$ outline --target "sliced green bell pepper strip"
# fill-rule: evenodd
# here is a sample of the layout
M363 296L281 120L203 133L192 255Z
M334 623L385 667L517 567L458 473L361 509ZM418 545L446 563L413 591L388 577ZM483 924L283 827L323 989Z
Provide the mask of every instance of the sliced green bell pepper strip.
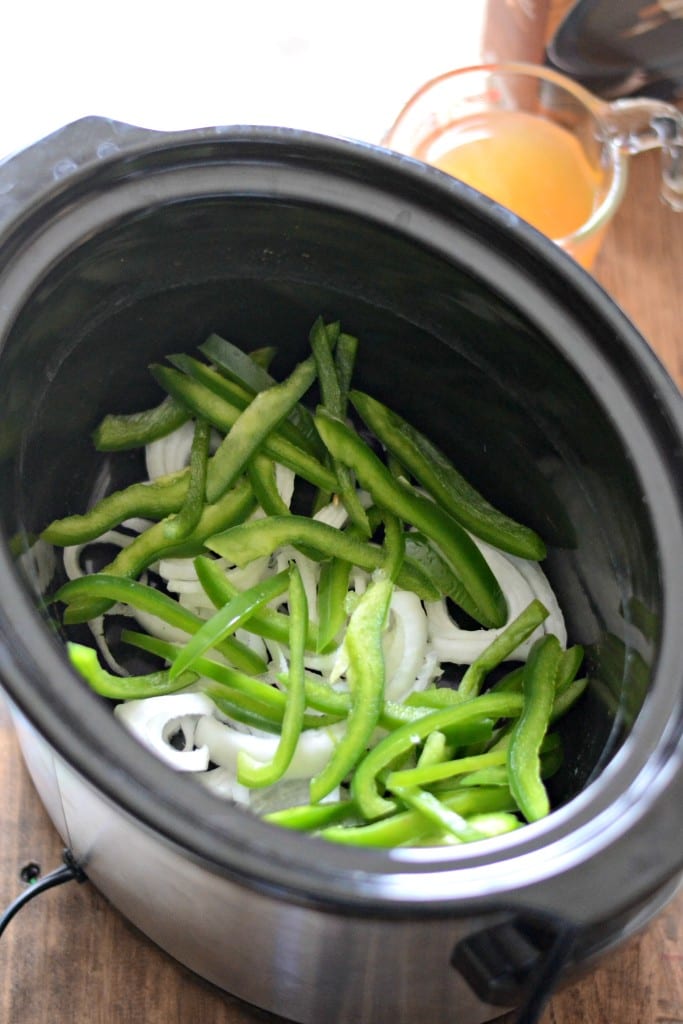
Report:
M98 451L122 451L144 446L169 434L181 426L191 418L191 412L185 405L171 396L166 396L158 406L142 411L128 414L112 414L105 416L95 429L92 436L95 447Z
M253 451L259 449L276 461L287 467L314 485L332 490L337 482L334 474L316 458L296 446L275 431L273 421L285 405L282 416L286 415L288 404L280 391L275 393L270 410L263 408L275 388L259 393L248 407L242 411L194 379L170 367L155 365L150 370L163 388L187 405L195 415L205 416L217 429L231 436L237 421L243 416L247 416L234 439L239 443L233 452L228 454L227 437L211 459L207 487L207 498L215 501L216 494L224 488L239 464L243 466ZM285 393L285 398L292 399L300 386L310 378L310 370L306 367L295 379L291 391Z
M427 736L421 752L418 759L417 767L422 768L441 763L448 760L452 755L452 747L448 742L446 735L440 731L434 731Z
M365 825L331 826L320 830L317 835L326 840L342 844L381 848L395 847L409 844L432 832L432 827L422 814L414 810L398 812L389 817ZM517 808L510 792L505 787L460 789L442 798L444 806L465 818L481 813L513 811Z
M206 420L200 418L196 420L190 456L188 489L181 508L178 513L167 518L164 524L164 533L168 540L179 542L185 540L198 525L205 503L207 473L211 428Z
M299 831L311 832L334 824L351 816L354 812L353 804L348 801L335 801L313 805L299 805L268 813L263 816L263 820L276 825Z
M256 452L250 460L247 466L247 475L260 506L268 516L277 515L290 515L290 509L281 496L277 487L275 465L272 459L261 452Z
M487 674L511 656L517 647L526 640L548 616L548 611L538 599L534 599L515 619L508 623L506 627L472 663L467 669L458 687L459 694L465 699L477 695Z
M243 566L257 558L271 554L281 547L287 545L319 552L322 557L338 557L371 572L383 568L386 560L386 551L380 546L357 539L350 533L304 516L291 515L251 521L233 527L206 540L206 548L226 558L232 564ZM440 595L415 564L406 559L397 578L397 586L413 591L424 600L438 600Z
M352 566L349 562L340 558L333 558L322 563L320 573L317 598L318 626L318 640L316 650L320 653L325 653L333 648L347 617L345 602L349 587Z
M527 821L533 822L547 815L550 810L549 798L541 777L540 749L549 726L555 697L557 675L562 656L560 645L556 637L549 635L540 639L534 644L525 668L524 679L524 701L522 713L513 727L509 744L508 769L510 788L521 811Z
M215 648L226 638L242 626L255 612L273 599L283 594L289 585L289 572L285 570L260 582L238 594L201 625L174 661L170 670L172 678L189 669L197 658L202 656L208 649Z
M321 318L317 318L311 329L309 339L317 368L317 374L323 402L331 414L337 417L343 417L346 400L341 388L328 337L328 332ZM363 537L368 538L372 535L367 515L359 499L352 473L346 465L332 458L332 467L338 482L337 492L352 522Z
M173 678L168 671L160 671L138 676L117 676L110 673L103 668L94 649L78 643L67 642L67 651L72 664L88 683L93 690L102 696L116 700L142 699L174 693L194 683L198 677L195 672L187 672Z
M409 808L416 810L422 816L433 826L435 825L444 832L452 835L463 842L477 841L487 837L469 823L464 817L445 805L433 794L416 786L402 786L394 784L390 786L387 780L387 785L398 799Z
M435 782L487 768L499 765L504 765L507 761L507 751L503 749L496 749L483 754L466 757L461 757L432 764L418 766L414 768L394 771L387 776L385 783L388 789L396 793L396 787L421 787L430 785Z
M216 334L212 334L199 348L203 355L213 363L221 374L254 394L268 389L277 383L268 371L268 365L276 353L276 349L272 347L254 350L247 354L239 348ZM297 429L307 440L319 458L324 457L324 450L314 426L311 412L304 406L297 404L290 412L289 419Z
M156 616L171 625L191 634L196 633L205 622L171 598L149 586L130 579L104 574L92 574L87 576L74 579L63 585L50 600L54 602L63 602L68 605L64 615L65 624L71 624L70 613L71 602L78 602L83 598L89 599L102 597L114 602L121 602ZM227 637L215 646L232 664L244 671L258 675L266 671L267 667L263 659L241 642L232 637Z
M240 591L227 577L223 569L212 558L202 555L194 559L194 566L201 585L209 599L216 608L220 608L238 595ZM246 625L247 631L283 644L288 644L290 623L289 616L266 606L254 610ZM307 649L313 651L317 649L317 625L309 620L307 631Z
M354 371L358 347L358 338L344 332L340 332L335 348L334 355L335 368L341 396L339 415L343 417L347 415L348 399Z
M186 354L167 356L169 363L205 386L215 394L242 411L251 403L257 392L227 378L208 365ZM282 438L311 455L318 457L325 454L318 436L314 440L300 431L289 419L285 418L279 424L278 433Z
M204 540L217 530L224 529L248 516L255 507L255 498L247 480L242 480L214 504L204 505L198 522L191 534L179 542L169 541L166 536L165 521L154 524L140 534L126 547L121 549L114 559L101 571L108 575L136 579L148 567L163 557L191 557L204 550ZM69 621L73 623L87 621L106 612L113 605L111 600L91 598L72 602L69 608Z
M190 472L186 469L146 484L136 483L115 492L102 499L86 513L67 516L53 521L42 531L41 538L47 542L59 546L67 546L85 543L95 540L108 530L119 525L127 519L135 517L159 520L176 511L181 507L187 493Z
M252 454L259 448L311 386L316 376L315 361L307 360L298 365L284 381L263 392L258 393L247 407L239 413L228 434L214 454L211 471L207 480L207 501L213 502L236 482ZM201 414L207 418L212 419L208 406ZM209 392L212 398L219 399Z
M220 685L205 684L202 691L214 701L220 709L239 721L276 733L280 732L287 700L286 695L279 689L267 682L205 657L199 657L195 663L195 670L200 675ZM172 663L183 647L133 630L122 630L121 639L139 649L152 653ZM303 728L318 728L338 722L343 715L312 715L304 715Z
M434 541L462 584L462 591L457 602L485 626L498 627L504 625L507 618L506 601L498 583L481 553L464 529L438 505L406 488L396 480L379 458L351 428L320 408L314 420L324 442L334 457L348 465L354 472L360 484L372 494L375 503L415 526Z
M405 535L406 556L421 567L422 571L427 575L441 595L449 597L457 604L462 595L462 582L442 556L429 538L419 531L410 530Z
M545 544L535 532L501 513L461 476L450 461L434 444L397 414L372 397L359 391L351 391L349 398L366 424L381 441L450 515L469 531L498 548L527 559L540 560L546 556Z
M380 773L407 752L419 745L431 731L447 731L451 728L480 720L515 717L521 713L523 702L521 694L487 694L462 702L457 705L429 713L398 728L380 741L357 766L351 783L351 793L360 812L368 821L395 811L395 803L380 796L377 786L377 780Z
M279 742L272 761L266 764L259 763L243 750L238 755L237 779L240 783L250 788L269 786L280 780L291 763L302 731L306 702L304 682L304 657L308 620L307 598L298 568L294 563L287 573L288 581L290 626L289 647L290 652L288 686Z
M310 803L318 803L342 782L362 758L379 721L383 705L385 670L382 638L387 619L393 588L391 580L379 576L371 582L351 615L344 639L348 660L347 676L350 694L350 707L343 736L338 743L328 764L310 781Z

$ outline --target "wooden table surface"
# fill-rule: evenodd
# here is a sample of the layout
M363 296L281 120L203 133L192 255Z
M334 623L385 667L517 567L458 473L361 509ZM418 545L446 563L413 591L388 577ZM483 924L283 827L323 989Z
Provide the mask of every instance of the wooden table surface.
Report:
M4 1024L192 1024L253 1024L276 1019L217 991L168 958L113 910L92 886L69 884L46 893L30 904L13 920L0 944L0 1021ZM679 384L683 388L683 220L658 202L658 157L654 153L635 160L628 195L613 224L594 274L637 324ZM683 1024L683 891L640 936L632 939L586 978L553 998L542 1021L548 1024ZM47 818L23 767L6 710L0 699L0 906L5 906L22 888L19 871L29 860L39 863L45 873L60 864L62 845Z

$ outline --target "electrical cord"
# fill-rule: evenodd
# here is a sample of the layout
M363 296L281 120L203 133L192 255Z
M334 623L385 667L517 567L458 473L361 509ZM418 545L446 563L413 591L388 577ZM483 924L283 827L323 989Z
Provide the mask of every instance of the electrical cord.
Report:
M571 955L576 938L576 930L574 926L567 925L559 930L553 943L532 977L528 997L519 1009L515 1024L539 1024L542 1014Z
M76 881L80 884L87 880L86 874L76 861L73 854L69 849L65 849L63 855L63 865L33 883L17 897L13 900L0 916L0 939L13 917L32 899L51 888L70 881Z

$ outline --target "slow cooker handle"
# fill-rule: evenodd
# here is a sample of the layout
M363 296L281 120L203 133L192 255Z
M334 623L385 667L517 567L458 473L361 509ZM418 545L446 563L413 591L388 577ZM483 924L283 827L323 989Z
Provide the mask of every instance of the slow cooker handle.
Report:
M537 1024L547 1003L572 955L576 941L577 927L569 922L544 915L543 917L518 915L509 920L477 932L457 943L450 962L482 1001L503 1007L518 1006L516 1024Z
M55 195L55 182L68 182L74 174L85 169L132 151L141 143L149 142L150 136L161 134L152 130L97 116L90 116L72 122L17 153L0 160L0 233L18 217L23 217L32 206L41 202L44 194Z

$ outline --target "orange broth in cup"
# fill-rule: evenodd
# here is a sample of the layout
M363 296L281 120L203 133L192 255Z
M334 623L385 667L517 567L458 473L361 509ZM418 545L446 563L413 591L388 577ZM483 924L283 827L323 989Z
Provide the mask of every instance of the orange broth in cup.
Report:
M601 180L600 170L591 165L578 139L560 125L527 112L516 110L490 110L460 119L430 135L421 142L414 155L465 182L510 209L549 237L557 240L573 234L586 223L594 211ZM573 255L585 265L589 265L597 249L597 243L590 253L574 251Z

